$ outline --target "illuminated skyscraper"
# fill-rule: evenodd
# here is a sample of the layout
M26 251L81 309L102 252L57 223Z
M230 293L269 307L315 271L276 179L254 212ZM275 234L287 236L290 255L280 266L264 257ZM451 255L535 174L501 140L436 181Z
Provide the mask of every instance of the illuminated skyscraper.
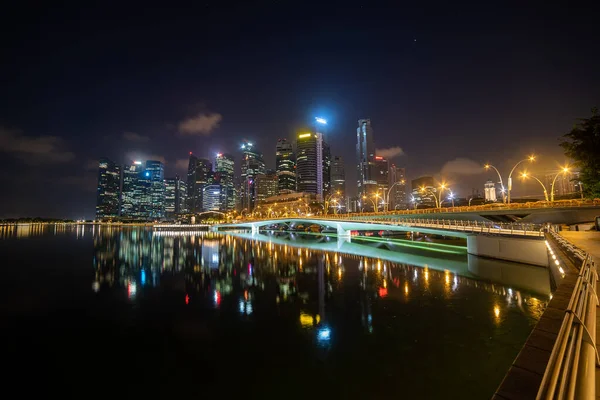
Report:
M256 203L255 194L255 184L254 179L257 175L265 173L265 165L262 153L253 147L253 143L247 142L242 145L241 178L240 186L241 204L241 208L246 210L248 212L252 211Z
M390 192L388 201L390 202L388 206L390 210L401 209L407 209L409 206L407 199L406 184L405 168L400 168L392 164L389 171Z
M102 158L99 162L97 195L96 218L101 219L117 217L120 215L120 203L121 181L121 168L113 162L106 158Z
M322 143L322 165L321 169L322 179L322 198L324 199L328 197L331 192L331 153L329 145L323 140Z
M174 178L169 178L165 179L165 216L168 218L174 218L178 214L186 212L187 205L186 204L186 193L187 195L186 184L177 176Z
M375 149L373 136L373 132L370 119L358 119L356 154L357 152L357 181L359 197L366 195L371 195L375 193L377 183L373 176L373 173L375 161Z
M436 207L436 201L435 196L437 196L437 190L435 186L433 177L429 176L424 176L417 179L412 180L411 184L412 188L412 196L414 200L415 204L420 205L427 207Z
M278 179L278 194L286 194L296 192L296 158L292 147L292 143L290 143L285 139L278 139L276 149L276 171Z
M342 156L334 156L331 165L331 193L334 193L336 198L339 198L343 207L346 207L346 195L345 174L345 170Z
M318 190L318 184L322 182L322 176L318 179L318 170L317 166L320 160L322 166L322 156L318 158L317 135L309 132L297 134L296 148L297 150L297 162L296 166L297 186L298 192L302 192L316 194L322 193L323 192Z
M275 171L270 170L265 174L260 174L255 177L255 198L257 203L263 201L268 198L274 196L278 195L278 177Z
M203 187L202 202L203 200L202 209L205 211L221 211L221 203L223 186L219 184L210 184L208 185L204 185Z
M234 158L232 155L219 153L216 158L215 167L215 177L214 181L222 186L221 195L221 211L230 211L235 209L236 205L234 179Z
M200 158L197 160L197 164L195 172L195 199L194 203L195 205L194 212L199 212L206 211L203 206L204 202L202 197L204 192L204 188L208 185L213 184L213 176L212 165L211 161L205 158Z
M380 156L375 156L374 168L372 178L376 182L377 186L377 193L381 196L387 195L387 191L389 187L389 167L388 160Z
M147 200L148 204L147 211L149 219L159 219L164 218L165 214L164 204L165 198L164 168L164 164L161 161L148 160L146 162L146 166L144 174L144 178L148 181L147 186L148 190L147 195Z
M142 161L135 161L130 165L123 168L123 182L121 208L121 216L131 218L143 218L142 208L141 206L143 198L146 194L146 185L142 178L142 174L144 169Z
M187 194L186 198L187 204L187 212L195 212L195 199L196 187L195 183L196 179L196 171L198 160L199 159L190 152L188 167L187 178Z
M496 186L494 182L491 180L487 180L484 186L485 201L496 202L497 200L496 190Z

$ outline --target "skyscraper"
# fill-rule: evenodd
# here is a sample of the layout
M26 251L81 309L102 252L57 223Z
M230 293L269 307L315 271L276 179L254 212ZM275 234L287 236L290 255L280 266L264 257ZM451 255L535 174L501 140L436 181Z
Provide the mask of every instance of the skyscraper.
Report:
M229 154L218 153L215 162L215 183L222 185L221 196L221 211L230 211L235 209L236 205L234 179L234 157Z
M200 158L197 160L197 164L195 172L195 192L194 194L195 198L194 202L195 206L194 208L194 212L199 212L206 211L203 206L203 199L204 187L213 183L212 178L213 180L212 162L208 159L204 158Z
M196 178L196 171L198 160L199 159L190 152L188 167L187 178L187 200L187 212L195 212L195 198L196 188L195 184Z
M389 167L388 160L380 156L375 156L374 167L372 177L375 181L377 185L377 192L381 197L382 200L384 196L387 196L389 185Z
M186 212L187 205L186 204L186 193L187 195L186 184L177 176L174 178L169 178L165 179L165 217L172 219L178 214Z
M241 178L240 186L241 204L241 208L249 212L253 209L256 203L255 194L254 179L257 175L265 173L265 165L262 153L253 147L253 143L247 142L242 145Z
M96 218L100 219L118 217L120 213L121 172L121 168L109 159L105 158L101 158L99 162L97 195Z
M318 179L318 162L320 159L322 164L322 154L318 161L317 136L318 135L308 132L297 134L296 146L297 152L296 177L297 175L297 191L306 193L319 194L318 185L320 182L322 185L322 177Z
M335 197L340 199L343 208L346 206L346 196L345 173L343 158L340 156L334 156L331 165L331 193L333 193L337 196Z
M141 207L142 200L146 193L145 186L145 182L142 182L143 165L141 161L135 161L130 165L123 168L123 185L122 190L121 213L122 217L135 218L143 218Z
M388 208L391 210L402 209L407 209L409 205L407 200L406 183L405 168L400 168L393 164L392 165L389 170L389 178L390 190L388 202L389 202Z
M202 197L202 209L205 211L220 211L222 207L221 203L223 186L219 184L209 184L202 187L203 192Z
M323 140L322 143L322 166L321 170L322 178L322 198L325 199L330 195L331 191L331 153L329 145Z
M257 203L263 201L268 198L274 196L278 195L278 177L274 170L269 170L264 174L260 174L255 177L255 198Z
M286 194L296 192L296 158L293 150L292 143L290 143L285 139L278 139L276 149L276 171L278 179L278 194Z
M164 218L165 214L164 204L165 198L164 167L163 162L152 160L147 160L144 177L148 182L147 200L149 204L147 208L148 218L153 219L159 219Z
M373 177L373 173L375 158L375 149L373 137L373 132L370 119L358 119L356 154L357 152L357 181L359 197L372 195L376 192L376 187L377 183Z

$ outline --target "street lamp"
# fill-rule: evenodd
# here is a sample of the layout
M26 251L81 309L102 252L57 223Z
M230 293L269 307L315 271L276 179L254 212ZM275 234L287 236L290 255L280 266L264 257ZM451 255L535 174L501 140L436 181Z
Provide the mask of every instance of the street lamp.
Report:
M367 199L371 201L373 205L374 209L374 212L377 212L377 206L375 202L370 198L365 195L362 196L363 200L367 200Z
M326 198L324 202L324 207L325 215L329 214L328 213L329 205L330 202L337 201L337 199L333 199L332 201L332 197L335 195L339 196L341 192L337 191L334 193L332 193L328 196Z
M510 173L508 177L507 198L507 204L510 204L511 198L510 194L512 187L512 177L511 179L512 174L517 166L523 162L527 161L531 162L535 161L535 157L536 156L532 155L527 158L522 160L521 160L515 164Z
M434 197L436 204L436 208L441 208L441 202L443 191L448 188L447 187L445 183L442 183L439 188L440 190L438 195L436 197L436 193L430 189L425 188L424 185L421 189L422 193L430 192L429 193Z
M503 203L506 203L506 197L505 190L502 179L501 175L497 168L492 165L488 163L483 167L487 170L491 168L495 170L497 173L500 181L501 187L501 191L503 199Z
M550 201L553 202L554 202L554 187L557 177L561 174L565 174L570 171L568 166L566 166L562 168L562 170L558 173L557 173L552 182L551 187L551 197Z
M405 180L401 180L396 182L389 188L389 189L387 192L387 196L383 199L384 201L385 207L384 211L387 212L389 211L389 198L391 193L392 187L393 189L395 185L400 184L405 184ZM384 191L384 195L385 197L385 193Z
M521 178L526 178L530 177L535 179L538 183L539 182L543 189L546 202L547 201L549 201L547 191L545 185L536 177L532 175L527 173L528 172L523 172L521 176L523 177Z

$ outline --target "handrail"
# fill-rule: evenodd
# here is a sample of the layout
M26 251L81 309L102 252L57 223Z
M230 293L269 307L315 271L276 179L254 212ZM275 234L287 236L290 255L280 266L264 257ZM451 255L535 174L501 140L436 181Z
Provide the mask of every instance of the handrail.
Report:
M552 399L594 398L595 384L595 372L594 363L598 366L599 360L595 341L596 321L596 308L598 304L598 299L596 293L596 284L598 277L594 263L590 255L574 246L552 230L549 230L551 238L582 262L572 295L569 302L559 331L536 397L537 400ZM552 250L550 245L547 241L548 250Z

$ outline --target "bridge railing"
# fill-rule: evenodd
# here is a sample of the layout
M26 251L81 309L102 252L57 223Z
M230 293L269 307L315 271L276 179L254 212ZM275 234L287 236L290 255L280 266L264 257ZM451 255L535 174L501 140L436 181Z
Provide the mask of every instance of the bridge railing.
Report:
M551 230L550 237L565 251L581 262L581 264L573 292L564 315L563 320L538 392L535 399L558 399L595 398L595 365L599 365L599 360L597 348L595 341L596 333L596 309L598 302L596 287L598 276L594 263L590 255L579 249ZM553 252L549 244L548 249Z

